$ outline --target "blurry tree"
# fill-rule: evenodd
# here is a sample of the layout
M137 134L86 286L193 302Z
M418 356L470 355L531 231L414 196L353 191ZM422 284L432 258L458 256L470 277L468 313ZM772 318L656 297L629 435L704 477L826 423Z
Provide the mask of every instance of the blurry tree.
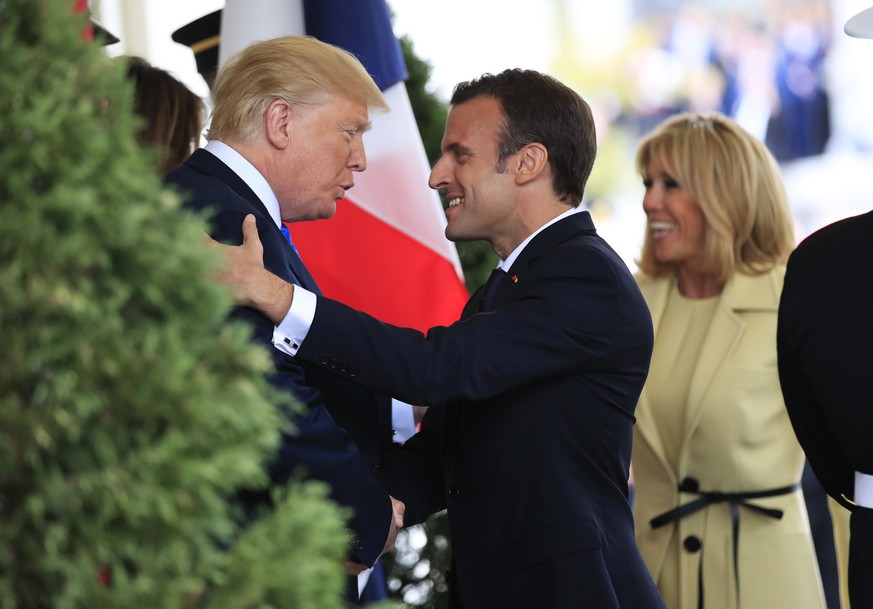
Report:
M295 483L274 492L274 507L244 527L231 499L239 487L262 488L268 482L262 464L276 449L284 414L294 406L266 393L267 354L248 343L249 329L225 321L232 302L225 290L207 278L217 261L204 244L204 221L180 210L175 196L163 191L149 155L136 144L132 91L120 64L112 64L100 46L82 40L87 17L73 14L71 0L6 0L0 3L0 278L2 343L0 366L0 608L263 608L340 609L343 578L341 559L348 539L340 509L326 499L324 485Z

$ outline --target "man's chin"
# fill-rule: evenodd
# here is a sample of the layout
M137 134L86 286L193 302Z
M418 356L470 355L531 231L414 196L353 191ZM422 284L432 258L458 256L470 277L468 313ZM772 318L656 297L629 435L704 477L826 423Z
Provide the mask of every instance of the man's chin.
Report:
M461 231L453 230L451 226L447 226L444 233L446 238L450 241L455 242L467 242L472 241L477 239L475 237L471 237L462 233Z
M318 219L322 220L327 219L334 217L337 211L337 203L340 201L338 200L325 205L319 209L318 216L313 219Z

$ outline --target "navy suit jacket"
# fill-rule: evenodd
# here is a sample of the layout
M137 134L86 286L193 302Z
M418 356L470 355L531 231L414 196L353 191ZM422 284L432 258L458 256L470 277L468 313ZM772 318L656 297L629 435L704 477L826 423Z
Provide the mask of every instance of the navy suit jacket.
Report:
M297 432L292 435L284 434L279 453L270 466L271 479L277 484L284 484L299 467L310 478L321 480L330 484L332 498L341 504L352 508L354 512L349 524L357 535L349 554L352 560L371 566L384 548L392 516L390 499L348 434L338 426L325 403L326 394L337 410L373 408L378 396L332 377L322 393L314 384L325 376L322 372L282 354L271 346L274 326L271 321L253 309L238 307L231 315L248 321L254 330L253 340L268 349L276 368L269 378L273 387L291 392L304 406L303 412L292 419ZM246 214L254 214L263 246L265 267L287 281L317 292L317 286L301 261L272 219L264 205L242 179L210 152L198 149L183 165L167 174L165 182L180 192L187 208L210 211L212 222L211 237L225 243L238 244L242 242L242 222Z
M873 211L863 215L839 221L812 234L798 246L789 259L780 305L777 332L778 367L784 399L794 430L812 468L827 493L853 512L850 520L849 593L852 607L873 607L873 581L869 578L873 557L873 510L853 505L855 470L873 476L873 403L871 381L873 370L873 270Z
M447 507L453 547L450 584L453 607L650 609L664 606L636 547L627 484L635 406L646 377L653 344L652 322L645 302L625 264L596 233L589 214L583 211L547 227L526 246L493 298L491 312L477 312L482 290L472 296L459 322L422 333L389 325L319 296L314 322L296 358L324 366L354 381L412 403L430 405L419 433L384 460L377 473L392 494L406 502L406 523L420 522L436 511Z

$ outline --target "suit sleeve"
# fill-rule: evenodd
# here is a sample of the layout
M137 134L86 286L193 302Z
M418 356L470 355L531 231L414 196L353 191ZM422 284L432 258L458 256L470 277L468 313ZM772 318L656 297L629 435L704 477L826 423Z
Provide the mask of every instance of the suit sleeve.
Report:
M306 339L297 353L297 358L319 365L363 385L414 404L437 405L460 401L477 402L557 376L578 374L597 369L618 356L641 365L624 369L645 376L652 342L639 339L652 334L651 322L631 275L598 252L587 248L582 255L545 257L527 278L520 279L512 300L490 313L475 314L450 326L430 328L426 336L415 330L391 326L329 299L319 297L315 317ZM624 378L614 378L608 390L620 393L635 385Z

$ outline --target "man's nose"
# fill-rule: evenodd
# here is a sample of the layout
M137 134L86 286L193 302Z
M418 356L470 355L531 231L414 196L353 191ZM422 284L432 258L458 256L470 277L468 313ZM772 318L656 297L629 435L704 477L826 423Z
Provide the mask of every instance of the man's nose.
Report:
M361 172L366 169L367 165L366 155L362 139L357 144L353 146L349 161L349 167L352 171Z
M430 174L428 182L429 187L436 190L445 189L449 182L448 172L444 161L445 157L443 155L434 166Z

